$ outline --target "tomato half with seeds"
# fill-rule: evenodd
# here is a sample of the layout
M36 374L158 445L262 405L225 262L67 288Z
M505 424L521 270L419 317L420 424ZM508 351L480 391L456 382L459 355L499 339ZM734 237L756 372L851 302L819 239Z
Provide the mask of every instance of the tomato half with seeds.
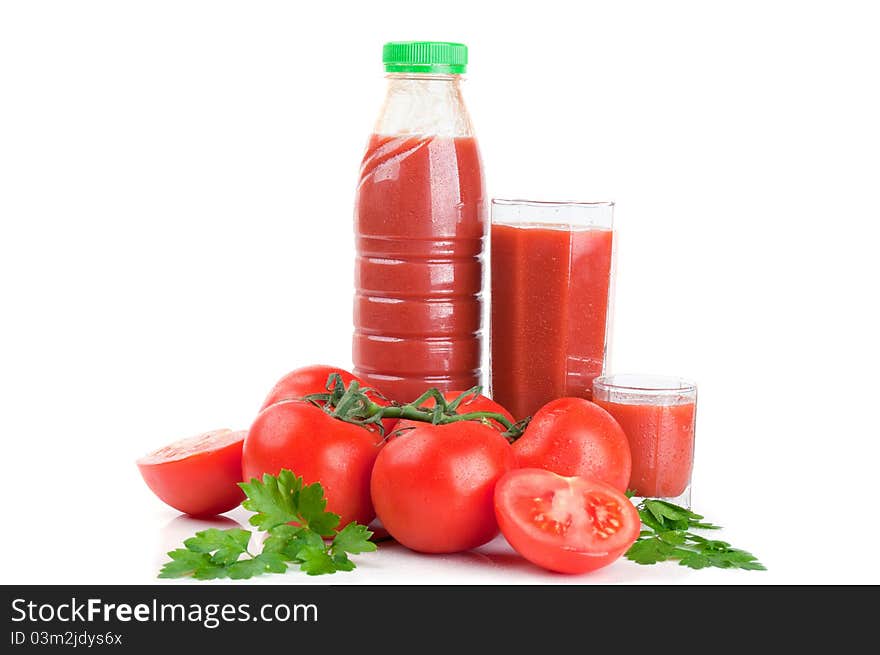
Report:
M541 469L516 469L505 474L497 483L494 495L495 512L501 531L514 550L531 562L548 570L564 573L585 573L608 565L620 557L636 540L640 531L640 519L636 508L628 498L613 486L594 478L566 477Z
M246 431L233 431L229 429L220 429L180 440L157 450L137 460L137 465L144 480L151 490L165 503L182 512L195 516L210 516L228 511L236 507L246 496L238 484L241 480L242 450Z

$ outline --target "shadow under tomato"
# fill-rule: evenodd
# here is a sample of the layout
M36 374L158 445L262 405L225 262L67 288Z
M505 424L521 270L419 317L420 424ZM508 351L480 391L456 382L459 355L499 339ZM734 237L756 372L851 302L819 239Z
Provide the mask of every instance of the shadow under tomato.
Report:
M450 553L423 553L409 549L395 540L380 525L371 524L369 529L376 530L373 540L378 543L381 549L407 553L424 558L426 562L445 563L468 566L476 565L484 569L498 567L510 570L514 569L529 570L538 572L542 571L515 553L498 553L484 550L494 545L495 541L473 550ZM377 539L378 534L382 537Z
M394 542L393 538L383 526L380 520L376 518L369 524L368 528L373 534L371 540L376 543L389 542Z
M467 565L473 563L477 564L484 567L492 562L488 556L475 550L450 553L425 553L412 550L403 545L395 540L391 536L384 532L386 536L379 540L372 539L378 543L380 549L387 552L397 552L412 555L416 557L423 558L426 563L431 563L435 564L442 563L463 564Z
M516 553L479 553L490 563L496 567L507 570L514 570L535 573L550 573L539 567L538 567Z
M622 567L613 565L590 572L577 574L563 573L548 570L533 563L524 558L512 549L503 537L499 536L490 543L485 545L478 550L496 570L521 573L537 577L551 583L559 583L574 582L578 584L600 583L633 579L638 577L630 574L629 568L638 569L639 565L629 562Z
M481 548L486 558L500 570L522 572L537 576L551 583L602 584L658 582L663 583L669 580L682 581L686 580L691 571L674 563L659 563L653 566L644 566L628 560L623 556L606 566L589 572L574 574L550 571L531 563L517 553L500 537Z

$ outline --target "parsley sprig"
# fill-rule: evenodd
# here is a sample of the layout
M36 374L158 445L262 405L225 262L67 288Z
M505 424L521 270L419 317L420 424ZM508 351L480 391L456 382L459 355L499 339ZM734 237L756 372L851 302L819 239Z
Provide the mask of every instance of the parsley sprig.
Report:
M644 499L637 506L643 527L639 537L626 553L626 558L637 563L647 565L669 560L677 560L680 565L696 569L712 567L723 568L736 568L750 570L767 570L753 554L734 547L725 541L710 539L697 534L691 530L710 530L721 529L718 525L703 521L704 517L678 505L657 499Z
M184 541L184 547L169 552L170 561L164 564L159 574L159 578L176 578L188 576L198 579L214 579L219 578L244 579L266 573L283 573L294 563L309 576L354 570L355 564L347 555L374 551L378 548L370 539L372 533L366 526L353 522L338 531L339 515L327 511L323 487L318 483L305 485L303 479L284 468L276 477L265 473L261 481L255 478L240 485L248 497L241 505L255 514L250 517L250 524L267 533L260 552L254 555L249 548L253 532L241 528L221 529L213 528L201 531Z

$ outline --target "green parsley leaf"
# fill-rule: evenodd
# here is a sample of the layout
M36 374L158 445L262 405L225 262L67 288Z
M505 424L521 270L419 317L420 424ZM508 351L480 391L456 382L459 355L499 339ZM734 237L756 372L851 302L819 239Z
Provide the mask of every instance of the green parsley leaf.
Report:
M303 479L294 475L291 471L284 469L276 476L264 475L262 481L254 479L247 483L239 483L249 498L242 503L243 508L256 512L250 519L251 524L267 532L282 523L296 523L323 536L332 537L339 522L339 515L325 511L326 503L322 486L318 483L304 485Z
M679 564L688 567L695 569L699 569L713 566L712 560L699 552L691 551L679 559Z
M656 519L653 514L648 511L643 509L639 509L640 520L645 527L650 529L646 531L649 535L653 535L656 532L661 532L668 529L663 522Z
M174 578L183 577L191 574L198 569L210 565L210 556L206 553L193 552L187 549L177 549L166 553L172 560L163 565L158 577L163 578Z
M322 548L307 547L299 551L299 556L301 560L301 569L309 575L316 575L332 573L337 570L336 564L331 556Z
M254 478L249 482L245 482L238 484L246 492L247 498L241 505L256 514L250 518L250 523L264 531L268 531L278 525L295 521L299 518L297 512L297 496L303 484L302 478L296 476L289 470L283 469L277 477L265 473L261 481Z
M275 553L269 553L263 552L255 557L255 560L263 564L265 572L280 573L284 573L287 569L287 564L282 556Z
M656 537L651 537L637 540L624 555L630 560L640 564L648 565L667 560L674 551L675 547L665 543Z
M268 533L257 555L248 550L252 536L252 531L236 528L222 530L214 528L198 532L183 543L185 547L168 553L170 560L163 565L158 577L171 578L190 576L197 579L246 579L266 573L285 573L291 562L310 575L315 575L354 570L355 564L347 555L375 551L377 546L369 540L372 534L365 526L352 522L341 530L336 530L341 517L325 510L327 503L322 486L318 483L307 485L290 470L284 469L276 476L264 475L262 479L239 484L248 497L241 506L254 512L249 523Z
M335 530L339 524L340 516L334 513L325 511L327 502L324 496L324 491L320 484L314 483L303 488L298 494L298 513L302 520L302 524L306 526L311 530L325 537L331 537L335 535Z
M657 533L655 537L665 544L673 546L679 546L685 544L687 540L687 534L683 532L674 530L670 530Z
M192 576L196 579L202 580L226 578L229 574L228 571L229 571L228 567L211 564L210 563L195 570Z
M266 553L269 552L283 553L289 542L302 531L302 528L288 524L281 524L268 531L268 535L263 542L262 552Z
M765 566L759 562L755 560L755 561L744 562L740 562L737 564L737 568L748 570L767 570Z
M264 544L263 552L277 553L289 561L301 561L299 554L300 550L307 547L323 549L325 545L322 536L310 530L286 524L274 527Z
M647 499L642 502L643 510L647 512L663 529L670 530L682 530L687 529L689 525L690 513L685 509L663 501L651 499Z
M376 551L378 546L370 540L373 534L368 528L355 522L351 522L335 535L330 549L335 553L348 553L355 554Z
M309 522L324 513L326 506L326 500L324 497L323 490L320 484L314 483L303 487L299 492L297 499L297 512L305 521Z
M715 530L721 527L717 525L703 521L704 517L678 505L655 499L643 499L637 507L643 526L636 541L625 554L628 559L640 564L649 565L664 561L678 561L679 565L695 569L712 567L719 568L737 568L747 570L767 570L754 555L746 551L735 548L725 541L705 538L692 530Z
M346 553L340 552L332 555L332 558L336 571L350 571L357 567L348 557Z
M721 568L738 568L748 570L766 570L766 567L758 561L756 557L750 553L742 550L730 547L722 551L717 550L706 554L714 566Z
M287 565L282 557L276 553L262 553L253 558L240 561L234 564L229 567L229 577L232 579L247 579L260 574L269 572L284 573L287 569Z
M197 532L195 536L185 540L184 544L188 550L199 553L214 553L211 558L211 563L222 566L229 565L237 561L242 553L246 552L251 536L250 531L237 528L223 530L212 528L204 531Z

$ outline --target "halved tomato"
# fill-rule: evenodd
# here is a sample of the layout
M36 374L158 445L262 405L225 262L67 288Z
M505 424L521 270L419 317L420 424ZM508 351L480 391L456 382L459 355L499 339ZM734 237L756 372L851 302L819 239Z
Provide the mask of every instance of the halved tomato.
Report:
M137 465L144 480L151 490L165 503L182 512L195 516L209 516L229 511L241 503L246 495L238 485L242 478L242 447L247 431L233 431L229 429L220 429L180 440L157 450L137 460Z
M564 573L584 573L608 565L622 555L636 540L640 531L640 520L637 510L629 499L613 486L594 478L564 477L546 470L525 468L513 470L505 474L497 483L494 496L495 511L500 529L511 546L523 557L543 568Z

